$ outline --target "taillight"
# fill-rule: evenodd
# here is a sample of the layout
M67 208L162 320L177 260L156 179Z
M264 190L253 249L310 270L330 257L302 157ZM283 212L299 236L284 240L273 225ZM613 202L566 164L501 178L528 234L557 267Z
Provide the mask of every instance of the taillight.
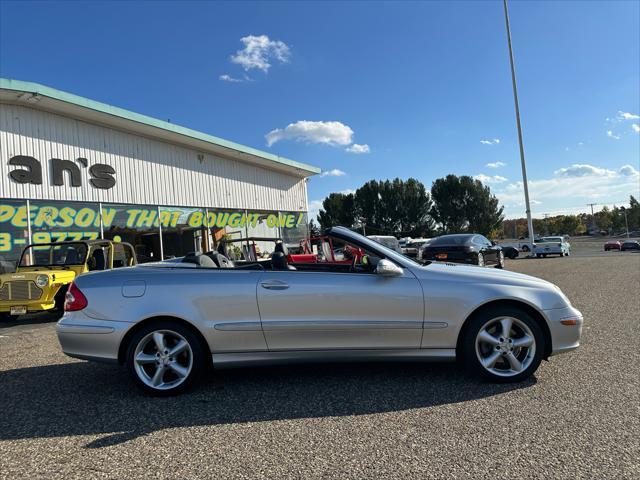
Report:
M65 296L64 311L76 311L84 309L88 304L88 302L85 296L72 281Z

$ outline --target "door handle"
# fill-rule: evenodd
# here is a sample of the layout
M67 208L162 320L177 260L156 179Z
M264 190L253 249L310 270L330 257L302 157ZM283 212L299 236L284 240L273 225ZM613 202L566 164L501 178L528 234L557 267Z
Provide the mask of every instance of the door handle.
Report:
M265 280L267 281L260 282L261 287L271 290L284 290L289 288L289 285L284 282L277 280Z

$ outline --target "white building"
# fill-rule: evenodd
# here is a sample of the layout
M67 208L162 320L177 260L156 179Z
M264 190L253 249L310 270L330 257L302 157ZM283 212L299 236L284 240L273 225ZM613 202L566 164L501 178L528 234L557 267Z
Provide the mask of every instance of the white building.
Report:
M0 259L5 267L15 262L26 243L99 238L120 239L134 245L141 260L158 259L210 248L221 235L282 237L290 243L307 234L307 201L306 178L320 172L317 168L159 120L33 83L0 79Z

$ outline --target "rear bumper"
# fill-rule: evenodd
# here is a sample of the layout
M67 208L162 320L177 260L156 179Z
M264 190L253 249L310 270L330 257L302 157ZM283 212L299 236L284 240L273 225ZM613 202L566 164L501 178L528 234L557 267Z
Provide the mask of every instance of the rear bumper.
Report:
M126 322L99 320L89 317L81 312L66 312L57 324L56 332L63 352L71 357L92 360L112 362L118 362L118 352L122 339L128 330L134 325Z
M551 355L555 355L571 351L579 347L583 324L584 322L582 314L573 307L566 307L568 308L544 310L550 331L552 340L552 350ZM560 322L575 319L575 325L565 325Z
M477 255L475 254L464 252L446 252L448 258L440 259L436 258L436 255L440 253L446 253L444 252L429 253L424 254L422 260L427 261L437 261L455 263L476 264L477 260Z

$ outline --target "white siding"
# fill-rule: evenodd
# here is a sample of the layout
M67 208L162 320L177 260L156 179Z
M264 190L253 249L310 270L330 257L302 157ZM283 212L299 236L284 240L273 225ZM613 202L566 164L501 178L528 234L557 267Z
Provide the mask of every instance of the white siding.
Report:
M254 165L201 152L178 145L120 131L24 106L0 104L0 197L115 203L267 210L307 211L306 181L301 178ZM53 186L51 182L50 159L57 158L75 161L79 157L87 158L90 166L95 163L110 164L116 171L116 185L108 190L95 189L89 182L89 169L80 166L82 174L82 187L71 187L65 173L65 186ZM20 184L9 178L9 172L17 167L8 166L8 160L15 155L33 156L41 162L43 173L43 185ZM200 153L205 157L201 162L197 157Z

